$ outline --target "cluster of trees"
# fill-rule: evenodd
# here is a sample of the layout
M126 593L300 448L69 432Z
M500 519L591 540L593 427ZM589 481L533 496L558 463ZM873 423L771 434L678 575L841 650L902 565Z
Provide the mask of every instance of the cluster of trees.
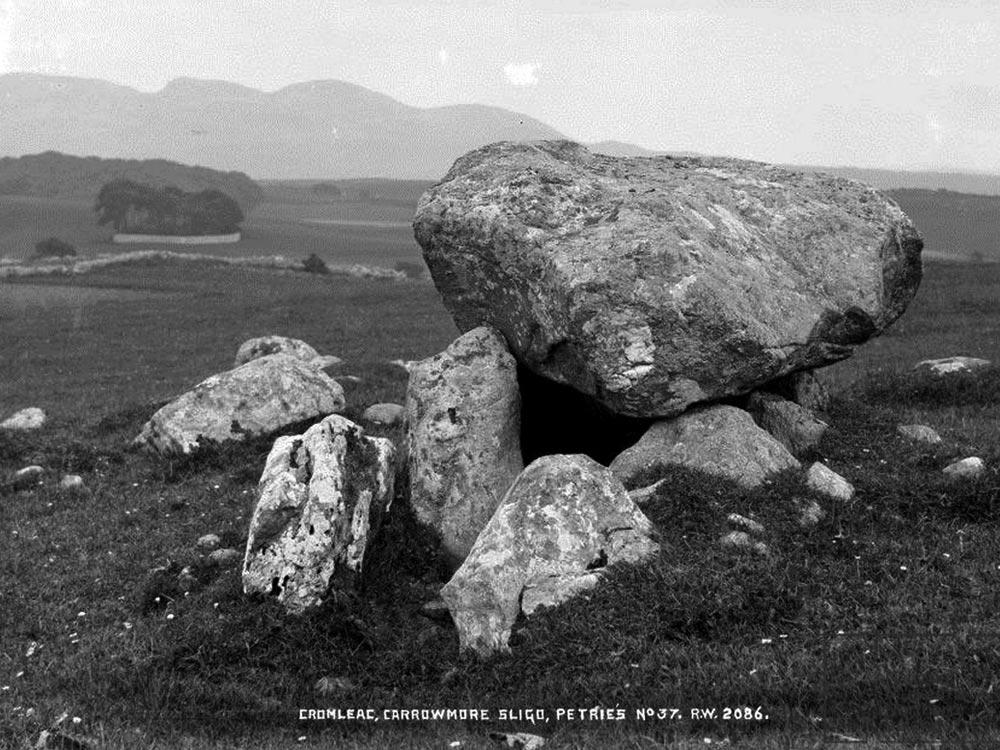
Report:
M99 192L95 206L99 225L111 224L116 232L171 235L199 235L230 234L238 231L244 216L237 202L220 190L208 189L190 193L175 187L158 188L126 179L118 179L105 184Z

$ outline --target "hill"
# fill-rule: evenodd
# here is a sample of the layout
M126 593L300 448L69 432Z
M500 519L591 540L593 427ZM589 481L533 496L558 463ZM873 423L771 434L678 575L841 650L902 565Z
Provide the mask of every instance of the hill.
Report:
M111 180L123 178L157 187L173 186L185 191L220 190L234 199L246 214L263 199L263 193L260 187L245 174L238 172L221 172L203 167L193 167L162 159L146 160L103 159L95 157L78 157L50 151L43 153L13 158L0 158L0 196L22 196L93 202L102 186Z
M461 105L424 109L403 104L390 97L353 84L332 80L295 84L270 93L222 81L177 79L158 92L148 93L98 80L19 73L0 75L0 154L21 155L49 150L131 159L163 158L220 169L237 169L260 178L320 178L383 177L438 180L458 156L487 143L503 140L560 138L559 132L527 116L496 107Z
M943 190L901 189L887 192L915 223L925 240L924 258L947 258L958 260L1000 262L1000 196L967 194Z

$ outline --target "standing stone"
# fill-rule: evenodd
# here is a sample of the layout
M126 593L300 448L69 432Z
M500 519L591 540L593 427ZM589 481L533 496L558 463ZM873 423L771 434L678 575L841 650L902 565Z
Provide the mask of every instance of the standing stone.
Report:
M520 408L515 361L497 330L483 327L472 330L455 340L444 352L415 364L411 369L406 398L407 450L410 480L410 501L417 518L439 532L444 551L454 564L461 563L523 466L520 450Z
M320 370L289 355L275 354L253 360L235 369L210 377L159 410L143 427L134 443L163 454L190 454L207 441L222 442L271 433L298 422L342 411L346 404L341 386Z
M828 425L814 416L809 410L776 394L760 391L751 394L747 404L747 409L759 426L780 442L794 455L799 455L817 446L828 429Z
M656 422L636 444L619 455L609 467L627 487L639 473L651 467L662 468L678 466L699 470L728 479L748 488L759 487L768 477L785 470L799 468L800 464L780 442L756 425L748 413L732 406L715 405L694 409L678 417Z
M16 412L0 423L0 429L13 430L32 430L41 428L47 420L46 413L41 409L37 407L29 407Z
M604 467L584 455L552 455L537 459L524 470L510 488L461 567L440 592L458 629L461 650L471 649L483 655L507 649L512 627L521 610L528 616L541 606L554 606L597 583L602 569L619 562L641 562L656 553L659 547L651 538L651 523L632 502L621 483Z
M920 284L922 239L898 205L858 182L728 158L618 158L594 154L571 141L499 142L466 154L420 200L414 222L415 234L443 301L462 331L490 323L502 332L518 360L534 371L594 397L619 414L640 417L675 416L693 403L746 393L784 374L836 362L850 356L855 346L886 329L904 311Z
M344 573L349 580L361 572L366 551L393 499L393 447L390 440L365 436L361 428L340 415L333 415L308 429L303 435L278 437L270 453L260 483L259 498L251 522L243 569L244 591L276 595L289 611L300 612L323 602L335 574Z

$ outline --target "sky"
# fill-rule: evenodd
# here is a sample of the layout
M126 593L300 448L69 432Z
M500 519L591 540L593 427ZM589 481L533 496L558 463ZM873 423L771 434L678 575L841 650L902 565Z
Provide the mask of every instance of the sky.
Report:
M30 72L99 78L153 92L180 76L228 80L268 91L305 80L340 79L371 88L418 107L480 102L534 116L577 141L622 140L653 149L730 155L779 163L1000 172L1000 2L993 0L574 0L500 1L425 0L421 2L305 0L0 0L0 72Z

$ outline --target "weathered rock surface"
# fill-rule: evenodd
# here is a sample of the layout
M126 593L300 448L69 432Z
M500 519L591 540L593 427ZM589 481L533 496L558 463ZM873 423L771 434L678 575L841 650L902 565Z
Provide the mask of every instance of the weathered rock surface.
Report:
M555 455L538 458L521 473L484 529L461 567L440 592L458 629L461 650L472 649L481 654L506 649L513 624L522 609L528 615L541 606L553 606L598 583L601 569L619 562L638 562L656 553L658 546L651 538L651 524L629 498L623 486L610 471L584 455Z
M747 392L788 372L820 366L849 357L854 347L888 327L905 309L920 283L922 239L896 204L861 183L727 158L617 158L595 154L566 140L493 144L467 154L420 200L414 222L415 234L445 304L462 331L489 323L502 331L517 359L538 373L591 395L619 414L642 417L675 415L694 403Z
M899 425L896 432L903 437L913 441L929 445L936 445L941 443L942 439L938 433L932 428L926 425L913 424L909 425Z
M632 478L649 467L681 466L720 476L750 488L758 487L770 476L784 470L799 468L800 464L781 443L755 424L751 416L744 411L725 404L695 408L677 417L656 422L637 443L614 459L609 467L624 484L630 485Z
M45 423L47 419L46 413L40 408L34 406L19 410L0 423L0 429L15 430L32 430L41 428Z
M943 469L943 473L953 478L957 478L966 479L978 477L985 471L985 465L981 458L977 457L967 457L948 465Z
M418 519L440 533L443 550L456 566L464 559L523 466L520 448L520 400L517 387L516 364L496 330L483 327L471 330L454 341L444 352L419 362L411 368L406 398L407 451L410 480L410 503Z
M815 417L811 411L776 394L763 391L754 391L747 402L747 409L758 425L780 442L794 455L799 455L817 446L828 429L828 424Z
M297 339L275 335L269 335L250 339L242 343L238 349L233 366L238 367L255 359L274 354L285 354L306 362L312 362L320 356L316 349L307 343Z
M853 486L843 477L820 462L815 462L809 467L806 477L806 485L814 491L833 499L847 502L853 499L855 491Z
M342 411L345 405L343 391L339 384L317 368L288 355L272 354L253 360L237 368L210 377L162 408L145 424L135 443L163 454L192 453L205 441L221 442L270 433L297 422Z
M270 453L260 482L259 497L250 526L243 569L244 591L276 595L289 611L299 612L323 602L335 574L343 574L346 581L361 571L367 549L393 499L393 447L390 440L365 436L361 428L340 415L332 415L307 430L303 435L278 437Z
M972 372L990 366L991 362L985 359L963 356L953 356L948 358L925 360L918 362L913 369L917 371L926 371L938 376L945 376L950 374Z
M812 412L825 412L829 410L831 405L831 394L828 387L815 370L803 370L790 373L767 383L763 389L781 396Z
M362 419L368 421L380 424L393 425L404 421L405 415L405 409L402 405L393 403L378 403L367 407L362 415Z

